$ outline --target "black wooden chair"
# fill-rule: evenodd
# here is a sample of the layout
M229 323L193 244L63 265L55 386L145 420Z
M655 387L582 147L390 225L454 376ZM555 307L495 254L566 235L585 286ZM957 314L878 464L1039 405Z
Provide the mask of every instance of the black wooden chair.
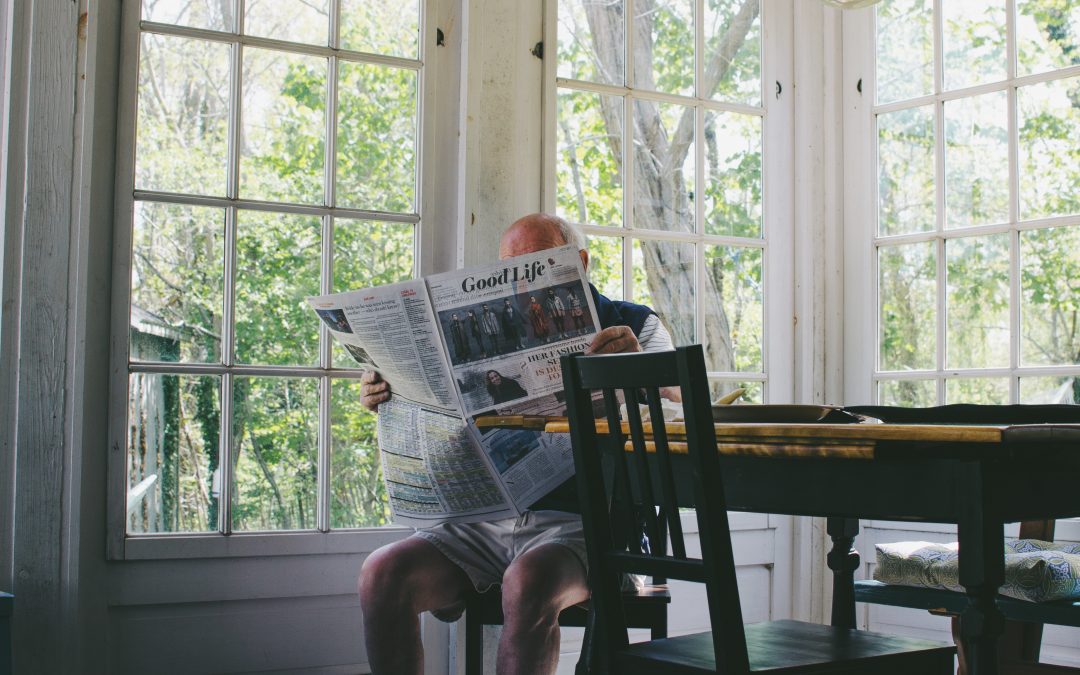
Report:
M777 621L743 626L741 611L702 348L696 345L671 352L585 357L578 355L563 357L562 365L589 562L593 609L593 653L583 655L592 672L743 673L766 670L772 673L852 673L945 675L952 672L954 646L793 621ZM711 632L629 644L619 582L621 573L652 574L704 584L711 621ZM652 506L662 506L668 521L671 555L643 550L637 539L616 537L621 528L611 517L627 509L608 509L610 503L645 505L650 535L659 535L659 523ZM685 414L686 442L670 442L659 405L659 388L681 386ZM696 506L702 557L688 556L676 505L690 503ZM672 454L687 448L693 475L693 495L678 494L672 470ZM603 391L608 427L616 433L598 436L590 396L592 390ZM625 396L631 449L628 453L621 429L616 389ZM647 401L652 414L652 438L647 440L637 407Z
M498 589L492 589L484 593L475 594L467 600L464 618L465 624L465 675L483 675L483 626L488 625L502 625L504 621L502 606L502 596ZM663 579L653 578L653 582L636 591L629 591L622 593L626 609L626 619L628 627L649 629L652 640L667 637L668 621L667 610L671 600L670 592ZM560 614L559 625L563 627L586 627L584 642L586 646L591 642L591 632L588 627L590 603L586 602L567 608Z
M11 619L14 606L14 599L11 594L0 592L0 675L9 675L12 671L12 667Z

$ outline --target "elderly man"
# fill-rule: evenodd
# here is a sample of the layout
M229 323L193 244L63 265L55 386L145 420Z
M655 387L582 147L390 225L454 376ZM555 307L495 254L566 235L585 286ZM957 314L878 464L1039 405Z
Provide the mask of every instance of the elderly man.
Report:
M468 594L502 585L504 625L497 656L497 671L503 675L553 673L557 664L559 648L559 612L588 598L586 555L573 478L544 496L519 518L469 524L447 524L419 531L407 539L382 547L367 558L360 573L359 588L368 654L374 674L421 673L424 662L417 615L428 610L441 619L451 621L460 617ZM652 310L641 305L609 300L591 288L602 329L585 352L597 354L672 349L671 338ZM560 218L545 214L531 214L513 223L500 238L501 259L575 243L586 270L589 258L583 234ZM363 377L362 404L373 410L390 396L390 385L370 372Z

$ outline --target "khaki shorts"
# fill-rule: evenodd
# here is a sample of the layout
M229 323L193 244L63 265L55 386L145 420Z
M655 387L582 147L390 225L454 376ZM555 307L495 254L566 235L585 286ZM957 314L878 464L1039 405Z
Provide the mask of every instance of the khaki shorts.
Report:
M431 543L451 561L464 571L477 591L481 593L501 584L505 571L516 558L542 545L557 544L564 546L574 554L587 574L588 566L581 518L579 514L557 511L525 511L520 517L484 522L459 524L449 523L418 531L413 535ZM457 621L464 610L464 603L431 612L438 619L449 622ZM642 585L642 578L627 576L622 583L624 590L631 590Z
M580 514L558 511L525 511L520 517L491 521L459 524L449 523L418 531L413 535L431 543L466 573L476 590L482 593L497 585L501 585L503 575L511 563L520 556L544 544L559 544L569 549L587 571L587 558Z

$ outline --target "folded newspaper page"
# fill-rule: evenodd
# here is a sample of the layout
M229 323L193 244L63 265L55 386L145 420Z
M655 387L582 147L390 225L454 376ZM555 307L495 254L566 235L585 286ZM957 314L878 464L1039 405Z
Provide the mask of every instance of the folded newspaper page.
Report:
M478 429L473 420L482 415L498 414L565 415L559 359L562 354L585 350L600 327L578 251L568 246L408 282L307 299L333 335L365 370L375 370L391 385L392 399L379 407L378 436L384 477L395 522L420 527L451 521L468 522L516 515L574 473L569 437L530 430Z

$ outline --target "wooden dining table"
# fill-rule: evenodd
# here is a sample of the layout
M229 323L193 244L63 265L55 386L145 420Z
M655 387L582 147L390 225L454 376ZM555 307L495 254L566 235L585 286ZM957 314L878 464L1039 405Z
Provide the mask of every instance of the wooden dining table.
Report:
M861 518L917 522L956 523L960 550L959 579L969 597L969 605L962 615L963 641L972 675L997 674L997 641L1005 622L995 600L1004 579L1003 539L1006 522L1080 516L1080 424L991 425L971 424L841 424L769 423L716 423L715 428L729 510L825 517L832 546L826 561L833 574L832 625L855 629L854 573L861 562L853 546ZM561 417L494 416L478 420L479 425L568 432L568 422ZM677 481L691 481L684 426L677 422L667 424ZM598 432L607 433L607 423L598 420Z

